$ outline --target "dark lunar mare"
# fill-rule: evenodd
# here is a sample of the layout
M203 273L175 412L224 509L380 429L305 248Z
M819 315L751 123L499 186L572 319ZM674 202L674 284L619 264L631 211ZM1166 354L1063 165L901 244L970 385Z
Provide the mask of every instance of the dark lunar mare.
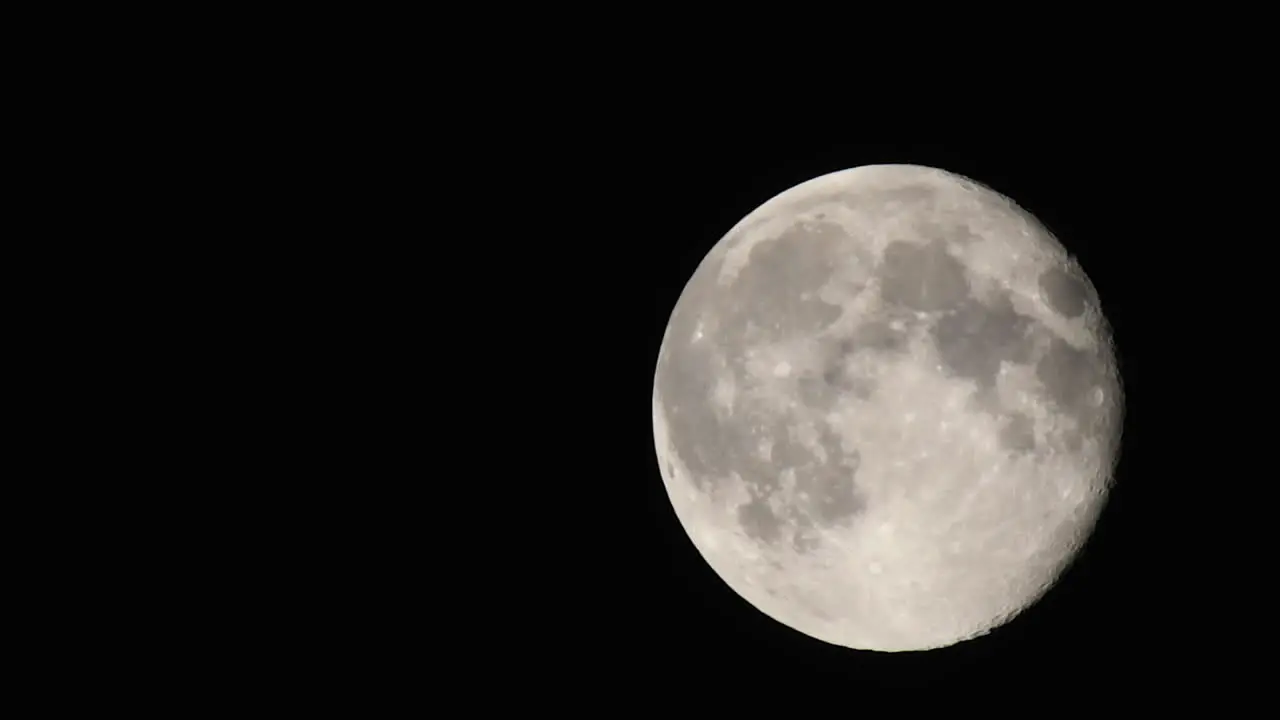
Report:
M1034 433L1034 421L1026 415L1021 413L1013 413L1007 417L998 437L999 442L1004 449L1017 453L1025 453L1034 450L1036 445Z
M887 303L925 312L947 310L969 295L969 288L963 265L948 252L944 243L936 240L925 246L905 241L893 241L885 248L883 261L880 270L881 296Z
M1067 436L1068 446L1077 450L1083 437L1109 437L1114 430L1116 393L1118 389L1106 371L1107 358L1103 356L1109 349L1104 345L1093 351L1079 349L1055 336L1036 366L1036 376L1046 391L1056 408L1076 420L1078 428ZM1094 388L1102 388L1108 401L1101 405L1094 404L1092 396Z
M746 263L730 286L720 288L708 308L717 316L720 327L719 342L733 355L739 355L746 345L761 341L773 341L814 335L837 320L842 309L816 298L816 292L831 279L841 258L841 248L847 241L842 228L835 224L817 221L805 221L790 227L775 239L762 242L752 247Z
M1015 311L1006 293L986 303L970 295L937 320L929 330L946 372L953 376L971 379L983 390L994 388L1002 361L1023 362L1029 359L1032 349L1032 339L1027 332L1033 320Z
M1086 287L1083 280L1062 267L1054 266L1042 273L1038 279L1038 284L1047 305L1058 314L1071 318L1077 317L1083 313L1086 306Z
M942 239L935 239L926 245L900 241L888 244L880 273L881 299L890 307L928 313L927 329L945 373L952 377L971 380L984 399L979 406L1004 419L999 439L1003 447L1012 452L1024 453L1035 450L1034 424L1030 417L1002 409L995 395L995 387L1002 362L1027 363L1032 359L1037 331L1043 335L1051 332L1037 321L1016 311L1007 291L984 299L975 295L968 283L964 267L949 251ZM867 324L867 337L876 338L884 329L872 321Z
M848 243L839 225L809 220L792 226L777 238L755 245L735 281L724 287L717 282L723 254L714 253L696 271L673 312L654 387L665 413L671 444L690 471L694 485L703 492L712 492L714 484L737 474L753 498L738 509L739 524L748 535L766 544L781 540L788 520L799 528L790 539L796 549L813 549L815 527L848 523L865 508L855 482L859 461L856 453L845 453L837 437L826 431L819 439L828 459L823 461L795 439L791 419L778 418L770 409L755 407L741 393L731 413L715 405L711 393L722 373L732 372L739 389L751 385L740 363L748 346L817 335L837 320L842 310L815 297L834 272ZM794 470L797 491L804 491L809 500L776 513L767 501L781 491L781 471ZM809 377L808 391L816 402L848 388L833 362L818 378ZM762 439L773 442L769 461L758 455ZM699 343L690 342L702 319L707 336ZM866 337L867 344L893 344L887 333L882 338ZM716 367L715 350L727 360L727 367ZM807 390L802 377L799 386L802 396Z

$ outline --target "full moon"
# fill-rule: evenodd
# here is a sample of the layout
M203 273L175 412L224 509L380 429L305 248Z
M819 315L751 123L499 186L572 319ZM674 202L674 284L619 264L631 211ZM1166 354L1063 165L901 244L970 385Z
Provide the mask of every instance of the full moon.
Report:
M760 611L795 630L831 644L864 650L907 651L945 647L987 633L1020 613L1053 585L1087 537L1107 496L1118 457L1124 401L1111 334L1092 282L1050 231L1013 201L972 180L938 169L909 165L856 167L810 180L773 197L732 227L699 264L674 307L659 351L652 402L656 452L666 489L680 523L704 559L727 585Z

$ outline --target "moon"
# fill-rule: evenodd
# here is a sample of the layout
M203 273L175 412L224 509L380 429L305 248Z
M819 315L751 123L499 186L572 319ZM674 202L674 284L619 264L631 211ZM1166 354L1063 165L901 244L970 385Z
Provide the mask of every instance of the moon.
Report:
M813 638L849 648L894 652L946 647L989 632L1018 614L1050 588L1086 540L1107 497L1118 456L1124 401L1112 336L1092 281L1051 232L1015 202L972 180L943 170L913 165L872 165L816 177L770 199L729 230L697 267L674 307L659 351L652 400L656 455L673 509L696 549L727 586L767 616Z

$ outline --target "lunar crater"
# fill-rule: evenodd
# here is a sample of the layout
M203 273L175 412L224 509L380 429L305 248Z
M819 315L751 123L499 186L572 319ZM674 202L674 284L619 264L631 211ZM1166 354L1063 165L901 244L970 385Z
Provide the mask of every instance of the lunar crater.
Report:
M815 295L815 291L827 285L834 274L831 245L837 241L837 228L824 226L820 229L806 228L789 230L778 239L758 244L752 248L749 258L714 309L721 327L720 342L729 348L812 335L835 322L841 316L841 309Z
M1037 282L1042 296L1049 307L1059 314L1069 318L1077 318L1085 312L1087 299L1087 291L1085 282L1067 269L1059 265L1054 265L1040 274Z

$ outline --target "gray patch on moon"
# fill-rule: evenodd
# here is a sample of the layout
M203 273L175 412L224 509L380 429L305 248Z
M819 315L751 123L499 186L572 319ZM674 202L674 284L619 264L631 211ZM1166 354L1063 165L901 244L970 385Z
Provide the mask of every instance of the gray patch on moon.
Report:
M1094 425L1103 418L1104 412L1102 407L1094 402L1093 391L1108 384L1108 379L1102 368L1102 363L1095 353L1075 348L1060 338L1054 337L1036 366L1036 376L1052 402L1061 410L1077 421L1080 431L1088 435L1094 430Z
M861 458L857 452L845 452L837 435L825 429L820 436L821 453L816 453L793 439L784 421L779 423L768 436L775 441L768 461L737 462L735 470L747 485L753 499L739 508L740 526L747 535L763 543L772 544L781 537L783 522L767 502L775 498L788 504L785 513L793 519L803 517L805 522L797 523L792 533L814 528L846 524L865 509L865 502L854 482ZM781 487L781 474L788 469L794 473L795 484L790 493L784 493Z
M784 230L778 237L760 242L751 248L746 262L715 307L721 325L720 344L728 349L740 349L753 328L762 335L759 339L778 340L813 335L834 323L840 316L842 309L817 298L817 290L828 283L838 268L842 247L848 239L839 225L825 222L801 221Z
M836 386L831 380L839 380L834 369L825 372L820 376L806 374L796 379L796 393L800 402L808 408L825 409L830 407L835 400ZM830 372L830 380L827 379Z
M687 284L672 313L655 373L655 392L666 415L670 443L689 471L692 482L701 490L706 490L710 478L727 474L730 468L719 446L727 432L722 426L710 393L722 371L717 368L713 359L711 342L694 342L695 333L704 329L703 318L714 287L717 264L704 261ZM713 324L705 328L706 332L716 332Z
M854 329L851 336L841 341L839 345L840 352L844 355L850 355L861 350L873 350L885 352L901 352L907 349L909 339L905 331L894 329L890 323L880 319L873 319L862 323Z
M883 261L879 271L881 283L881 296L886 302L924 312L939 311L953 307L969 294L969 287L963 265L948 252L945 244L936 240L925 246L905 241L893 241L885 248Z
M1034 430L1034 421L1026 415L1021 413L1015 413L1008 416L999 433L999 441L1002 447L1012 452L1019 453L1025 453L1034 450L1036 445Z
M864 400L869 399L874 391L876 384L869 379L858 375L843 367L836 365L830 365L819 376L805 375L797 379L795 388L797 397L804 406L812 410L824 411L833 408L841 398L851 396Z
M767 488L769 492L774 492L779 488L781 471L788 468L801 468L815 460L813 453L800 442L796 440L792 432L792 424L786 417L774 420L769 432L763 435L773 441L769 460L756 463L744 469L751 473L753 480L743 475L744 480Z
M805 407L818 410L829 410L840 398L850 396L864 400L871 398L876 386L876 382L853 369L853 360L858 354L867 352L891 354L904 353L908 350L909 338L906 323L900 331L884 319L868 320L839 336L829 336L823 339L814 352L816 357L815 370L802 372L796 380L796 392Z
M846 240L840 227L829 223L800 222L787 229L778 238L753 246L748 261L729 288L718 286L719 262L704 262L698 267L673 311L656 374L655 389L666 412L671 444L690 472L692 481L699 490L708 491L715 478L725 478L737 470L742 477L760 481L759 473L740 465L752 456L760 438L749 407L734 407L735 418L724 418L711 397L711 391L726 374L741 369L726 366L715 357L720 354L732 360L741 358L746 347L767 338L748 338L753 328L772 339L813 334L835 322L842 310L810 295L831 277L842 244ZM708 257L722 259L724 254L713 251ZM697 332L704 334L701 342L692 341Z
M826 459L809 452L803 459L792 456L789 461L801 460L795 464L780 462L774 467L791 469L795 476L795 487L784 501L786 507L776 513L767 502L780 492L776 486L764 489L757 485L752 488L752 499L738 508L739 525L747 536L764 544L775 545L784 535L789 535L792 548L801 553L810 552L821 545L818 529L847 525L866 509L865 499L858 491L855 479L861 456L856 452L845 452L834 435L827 431L821 442Z
M1055 266L1043 272L1037 280L1042 296L1049 307L1060 315L1070 318L1077 317L1083 313L1086 305L1086 286L1080 279L1061 267Z
M864 508L854 484L858 455L845 453L838 438L828 432L821 437L825 460L797 439L791 418L773 416L770 411L753 407L749 401L736 402L732 415L717 414L709 393L719 375L731 371L716 365L689 345L680 352L667 353L659 363L656 388L666 415L670 444L689 470L692 484L703 493L713 492L715 484L737 476L753 498L738 509L739 524L745 534L763 543L773 544L782 537L783 522L769 505L770 500L781 493L782 471L794 470L797 489L807 493L804 509L814 524L845 523ZM844 385L824 389L817 394L831 398L848 389ZM817 540L793 540L793 544L810 545ZM767 459L761 455L761 446L768 446ZM815 408L822 398L815 397Z
M670 441L678 456L686 466L696 487L705 491L711 478L727 476L732 469L729 455L725 452L729 446L742 442L733 428L727 426L716 411L709 389L715 386L717 372L709 359L692 347L683 347L679 351L665 353L659 363L655 386L666 416Z
M797 472L797 490L806 494L810 514L825 526L845 523L865 508L865 501L856 490L855 479L861 459L857 452L844 453L837 442L826 441L824 445L828 455L827 460Z
M806 554L813 551L821 546L821 541L814 533L810 527L800 526L794 532L792 538L792 547L797 553Z
M983 389L993 388L1002 361L1023 362L1029 357L1032 345L1027 333L1032 320L1016 312L1007 295L999 295L993 300L985 303L971 296L951 312L938 319L930 331L944 368L949 374L974 380Z
M754 498L739 507L737 512L739 525L748 536L771 545L781 537L780 521L763 498Z

